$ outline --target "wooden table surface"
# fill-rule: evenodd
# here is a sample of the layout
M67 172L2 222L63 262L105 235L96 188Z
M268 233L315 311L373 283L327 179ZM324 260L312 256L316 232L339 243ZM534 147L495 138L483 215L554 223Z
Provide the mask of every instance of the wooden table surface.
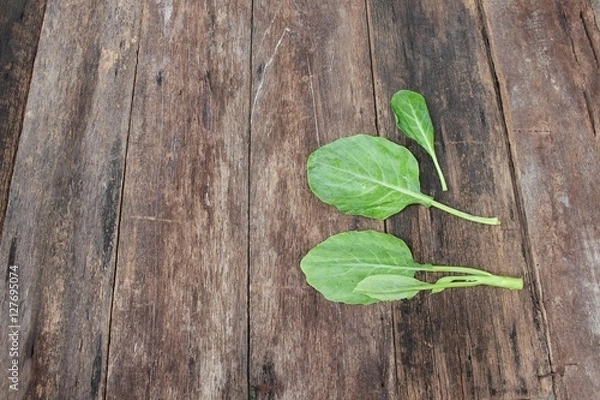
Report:
M1 291L0 399L596 399L600 397L600 8L599 0L317 1L268 0L215 2L168 0L2 0L0 23L0 263L7 272ZM471 266L525 278L522 292L490 288L456 289L437 294L422 293L411 301L352 306L328 302L307 284L298 263L310 248L335 232L368 228L390 232L406 240L418 261ZM502 226L489 227L458 219L437 210L413 205L385 222L341 215L311 194L306 183L306 157L319 146L358 132L384 136L409 147L421 162L422 190L440 201L474 214L499 216ZM430 158L396 130L389 106L390 95L403 87L419 91L427 98L436 130L436 147L451 190L442 193Z

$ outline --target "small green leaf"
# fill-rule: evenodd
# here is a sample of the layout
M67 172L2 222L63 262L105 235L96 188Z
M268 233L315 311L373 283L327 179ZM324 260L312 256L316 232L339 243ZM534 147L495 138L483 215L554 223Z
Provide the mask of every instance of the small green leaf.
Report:
M368 276L359 283L354 290L357 293L361 293L378 300L386 301L408 299L413 298L419 291L431 289L431 284L424 282L412 277L399 275L381 274Z
M436 154L434 146L434 130L429 111L425 99L421 94L408 90L400 90L392 96L391 103L391 107L394 113L397 127L407 136L421 145L431 157L433 161L438 174L443 191L447 191L447 185Z
M367 276L378 274L387 274L400 275L412 277L416 271L431 271L432 267L428 264L420 264L414 261L410 249L402 240L387 234L369 230L365 231L354 231L341 233L330 237L316 246L308 252L301 262L301 268L306 276L307 282L331 301L353 304L371 304L379 300L353 290Z
M417 161L409 150L384 138L361 134L350 137L341 138L318 149L309 156L307 166L308 184L315 195L327 204L334 205L342 213L367 217L382 220L390 217L412 204L420 204L428 207L432 206L464 219L485 224L498 225L499 221L495 218L478 217L454 209L446 205L437 202L432 198L420 192L419 170Z

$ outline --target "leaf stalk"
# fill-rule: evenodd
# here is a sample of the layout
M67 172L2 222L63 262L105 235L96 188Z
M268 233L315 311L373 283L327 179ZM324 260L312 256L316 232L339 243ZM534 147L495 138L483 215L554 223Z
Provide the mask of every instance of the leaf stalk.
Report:
M440 182L443 191L447 191L448 189L446 181L442 170L439 164L437 157L433 157L434 166L435 166Z
M488 276L474 275L466 275L464 276L448 276L441 278L432 284L432 288L436 293L447 288L464 288L484 285L514 290L521 290L523 287L523 279L521 278L495 275Z
M431 200L431 206L432 206L448 213L458 217L464 219L474 222L489 225L500 225L499 219L495 217L485 217L475 216L462 211L460 211L444 204L438 202L434 200Z

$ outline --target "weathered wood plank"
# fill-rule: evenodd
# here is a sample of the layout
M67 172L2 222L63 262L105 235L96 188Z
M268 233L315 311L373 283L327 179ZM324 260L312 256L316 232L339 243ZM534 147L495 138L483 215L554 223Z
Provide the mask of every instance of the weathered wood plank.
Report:
M411 243L417 259L423 262L480 267L499 274L525 276L526 288L521 293L489 288L449 291L434 295L424 295L408 303L397 303L395 316L399 396L406 399L492 399L549 398L552 390L550 379L539 378L550 372L544 331L538 306L535 276L531 275L522 243L526 242L511 176L511 158L491 63L488 54L486 35L476 1L442 2L432 1L370 2L370 20L380 134L406 143L395 127L388 100L397 89L408 88L422 92L428 100L437 134L437 148L450 190L442 193L431 159L413 143L408 144L421 162L423 190L442 202L476 214L498 216L502 222L501 227L487 227L460 220L433 209L413 207L390 221L390 230Z
M108 378L108 399L139 398L172 399L247 398L247 224L251 10L250 3L242 1L220 2L146 1L144 7L127 163L115 293Z
M598 180L600 168L600 33L589 1L551 1L542 3L531 1L511 1L501 2L485 1L484 7L491 34L493 55L498 72L512 153L516 168L516 176L523 207L523 217L526 222L531 262L539 278L544 310L549 325L552 371L557 399L600 398L600 263L600 186Z
M43 15L46 1L33 0L29 1L8 1L0 7L2 11L0 15L0 237L2 232L2 228L8 199L8 194L18 142L22 128L23 118L33 65L41 28Z
M112 2L48 1L14 171L0 253L0 263L5 266L17 265L19 274L18 357L20 372L19 392L8 391L8 379L0 379L0 393L7 398L103 398L116 238L125 147L135 59L135 47L131 42L137 19L138 8ZM13 360L8 351L0 352L0 364L5 368ZM8 310L7 291L3 287L1 310ZM7 333L8 318L1 318L0 332Z
M371 227L381 229L383 224L339 215L333 208L320 203L310 192L306 183L306 158L312 150L337 138L363 132L376 133L365 10L361 2L257 1L254 5L252 118L250 208L250 373L251 396L258 399L376 399L395 398L393 347L390 310L388 305L365 307L340 305L329 302L307 285L299 266L300 260L309 249L328 236L344 230Z

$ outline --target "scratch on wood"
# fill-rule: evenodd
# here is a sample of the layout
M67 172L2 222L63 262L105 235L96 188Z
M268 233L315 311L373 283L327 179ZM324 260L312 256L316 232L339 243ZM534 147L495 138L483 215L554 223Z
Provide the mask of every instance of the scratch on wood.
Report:
M524 129L526 130L519 129L515 129L514 132L520 134L538 134L542 136L551 134L553 133L549 130L545 129Z
M586 89L583 92L586 110L593 135L597 138L597 131L595 119L594 117L592 103L590 99L589 94Z
M132 217L128 217L128 219L139 221L164 222L167 223L180 223L180 221L175 220L171 219L155 217L151 216L130 216Z
M173 0L167 0L164 2L164 6L160 11L163 21L163 34L166 38L167 37L169 33L169 25L170 23L173 10Z
M275 20L276 20L279 15L281 9L283 5L281 2L278 8L275 12L273 18L270 20L269 25L265 30L258 47L262 47L263 42L266 37L270 32Z
M271 56L264 65L262 69L262 75L258 86L257 91L253 100L251 111L250 121L252 124L253 117L257 102L261 94L267 71L274 59L283 40L285 36L290 30L287 26L282 33L277 43Z
M210 180L203 185L203 205L205 209L210 209L212 206L210 195Z

